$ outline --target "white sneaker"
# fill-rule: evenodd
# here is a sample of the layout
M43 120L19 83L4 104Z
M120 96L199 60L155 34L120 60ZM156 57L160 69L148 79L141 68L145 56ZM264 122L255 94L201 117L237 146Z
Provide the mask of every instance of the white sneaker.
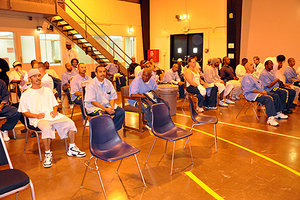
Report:
M228 107L228 104L221 100L219 102L219 106L226 107Z
M50 168L52 165L52 156L53 158L52 152L48 153L45 153L45 158L43 164L44 168Z
M201 108L197 106L197 111L201 113L205 111L204 110L201 106Z
M71 148L69 147L67 154L69 156L84 157L86 156L86 153L79 150L80 149L76 146L72 147Z
M225 99L225 103L230 104L235 104L235 102L229 99Z
M1 132L3 136L4 141L6 142L10 140L10 139L8 135L8 131L1 131Z
M146 124L145 127L150 131L151 131L151 127Z
M208 110L216 110L218 108L216 107L205 107L207 111Z
M74 108L74 104L69 104L70 109L72 110Z
M279 126L279 123L276 121L274 116L272 116L268 118L267 124L273 126Z
M236 96L235 99L239 100L241 98L238 96Z
M276 116L274 117L277 119L287 119L288 117L289 116L282 113L283 112L278 112Z

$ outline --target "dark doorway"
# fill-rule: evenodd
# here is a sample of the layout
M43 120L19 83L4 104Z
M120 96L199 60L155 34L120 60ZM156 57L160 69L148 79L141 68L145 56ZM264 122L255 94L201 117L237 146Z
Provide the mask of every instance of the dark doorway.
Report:
M192 57L197 56L199 64L202 68L203 56L203 33L198 33L196 34L189 34L171 35L171 43L170 62L171 66L175 63L176 63L178 58L180 58L184 60L184 64L186 64L187 59L192 56Z

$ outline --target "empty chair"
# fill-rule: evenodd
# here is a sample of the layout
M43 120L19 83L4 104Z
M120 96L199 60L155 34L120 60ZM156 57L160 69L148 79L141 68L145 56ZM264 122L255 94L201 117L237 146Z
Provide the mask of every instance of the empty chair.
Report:
M144 186L146 186L142 172L140 168L136 154L141 151L137 148L130 145L122 140L116 131L114 123L112 119L109 115L103 114L105 115L96 116L90 119L90 139L89 144L90 151L92 155L90 159L87 161L86 168L83 179L81 185L81 189L83 186L84 180L92 158L95 157L95 169L97 172L104 194L106 199L106 195L100 172L97 164L97 160L100 159L107 162L112 162L116 161L121 160L116 172L118 173L119 168L124 158L134 155Z
M156 137L151 148L148 156L145 163L146 164L152 151L158 137L159 138L166 140L165 152L166 152L167 145L168 140L169 141L173 142L173 148L172 155L171 168L170 175L172 175L174 158L175 144L175 142L182 139L187 138L192 135L192 132L187 131L174 125L174 124L170 116L170 112L167 105L163 103L160 103L152 105L152 132ZM190 152L191 159L193 165L193 161L192 152L189 140L188 139Z
M30 186L31 190L32 199L35 200L35 196L33 184L27 174L22 171L17 169L13 169L13 167L7 150L3 139L1 133L0 135L0 166L6 165L8 164L9 165L9 169L1 170L0 173L0 198L2 198L16 193L16 199L18 199L18 195L19 191L23 190Z
M190 130L190 133L195 125L213 124L214 126L215 146L215 153L217 150L217 140L216 125L218 122L218 118L214 116L202 115L198 114L195 110L193 101L192 101L191 97L188 96L189 105L190 107L191 117L193 121L193 124Z

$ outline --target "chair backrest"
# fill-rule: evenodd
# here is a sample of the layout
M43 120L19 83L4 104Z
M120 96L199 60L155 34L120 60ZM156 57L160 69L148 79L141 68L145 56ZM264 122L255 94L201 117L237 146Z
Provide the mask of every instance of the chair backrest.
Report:
M121 88L121 92L122 96L129 96L129 91L130 87L129 86L125 86Z
M94 116L96 117L91 118L90 123L90 150L93 155L94 150L97 149L103 150L108 149L121 142L122 140L116 131L114 123L112 119L109 115L103 114L105 115Z
M157 133L163 133L171 129L175 126L171 118L170 113L170 112L167 105L163 103L159 103L152 105L152 129L155 135L155 131Z
M81 86L82 96L81 101L82 99L82 103L84 110L83 108L84 112L83 114L85 115L86 118L87 116L87 112L85 106L85 101L84 100L86 92L86 86Z
M197 113L194 107L194 104L192 99L189 95L188 98L188 100L190 108L191 116L194 121L195 119L195 118L197 115Z
M11 169L13 168L8 152L6 148L5 143L3 139L1 132L0 134L0 166L8 164Z

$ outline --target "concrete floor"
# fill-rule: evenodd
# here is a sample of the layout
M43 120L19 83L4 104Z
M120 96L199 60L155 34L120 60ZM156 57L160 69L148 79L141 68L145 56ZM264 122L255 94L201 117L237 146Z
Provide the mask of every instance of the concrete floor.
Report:
M207 111L203 114L218 116L219 120L217 127L218 141L218 152L214 152L213 125L196 126L191 139L194 162L192 166L188 148L183 149L185 141L176 141L174 168L174 175L170 176L171 153L172 149L171 144L168 145L167 154L163 159L165 141L158 140L151 155L147 165L144 164L152 144L154 137L147 131L140 133L132 131L127 131L127 136L123 139L141 150L138 157L148 187L143 186L134 158L130 157L124 160L119 171L119 175L115 173L119 162L109 163L98 161L102 177L108 198L120 200L127 199L162 199L166 200L181 199L200 199L277 200L287 199L292 200L300 199L300 164L299 160L300 144L300 132L297 126L300 118L300 107L296 108L293 114L289 115L289 120L280 120L280 127L273 127L266 125L266 118L262 111L258 111L259 121L255 117L253 111L249 109L246 114L242 112L237 120L235 117L245 101L244 98L228 108L220 108L214 111ZM90 156L88 140L89 140L88 128L82 138L82 122L79 109L77 106L74 120L78 128L78 133L76 137L76 145L87 153L87 158L71 158L66 156L64 142L58 139L54 140L52 147L54 161L52 168L45 169L39 161L36 138L29 138L26 154L23 154L25 135L20 133L21 125L17 129L17 140L12 140L6 144L12 161L15 168L23 170L29 175L34 185L37 199L63 200L67 199L80 200L105 199L97 175L94 171L88 173L84 185L84 189L79 189L85 168L84 163ZM175 123L188 129L192 124L188 104L187 102L184 107L184 113L181 109L182 100L178 100L177 107L177 115L172 118ZM130 113L126 113L126 123L137 124L137 115ZM19 194L19 199L30 199L30 189ZM3 199L14 199L14 195ZM70 110L66 109L68 115ZM122 130L120 136L123 137Z

